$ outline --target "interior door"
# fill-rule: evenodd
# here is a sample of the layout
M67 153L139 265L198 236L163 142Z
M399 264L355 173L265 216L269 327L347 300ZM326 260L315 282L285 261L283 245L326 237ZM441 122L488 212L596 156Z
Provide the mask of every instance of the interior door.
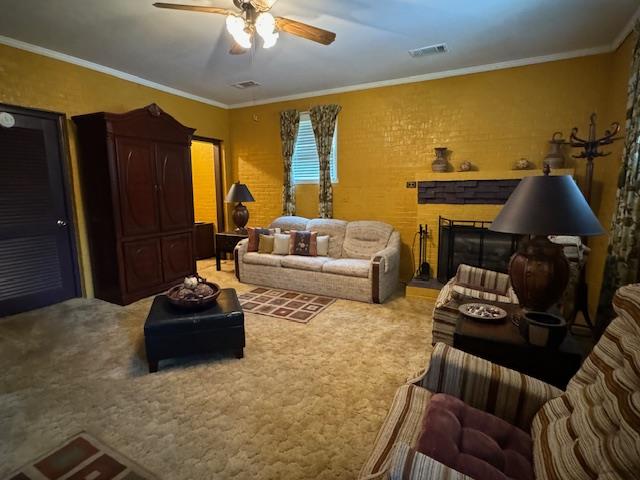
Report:
M67 178L63 161L61 115L14 107L0 104L0 316L16 313L59 302L79 295L77 260L75 250L73 223L68 197Z
M120 180L120 205L122 225L122 233L125 237L130 236L155 233L159 231L160 226L156 198L157 185L156 180L153 144L149 142L119 137L116 141L117 169Z
M157 182L159 186L159 201L162 230L167 231L192 228L194 224L193 211L193 196L190 157L189 148L181 145L157 143L156 148L156 169L158 177Z

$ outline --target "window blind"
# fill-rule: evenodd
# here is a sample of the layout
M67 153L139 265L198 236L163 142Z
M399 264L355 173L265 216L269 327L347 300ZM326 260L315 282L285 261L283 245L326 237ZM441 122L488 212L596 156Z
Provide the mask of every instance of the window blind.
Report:
M317 152L316 144L310 117L308 113L304 112L300 114L300 123L292 160L292 175L294 183L319 183L319 160ZM330 171L332 183L337 183L337 125L336 123L336 130L334 134L330 159Z

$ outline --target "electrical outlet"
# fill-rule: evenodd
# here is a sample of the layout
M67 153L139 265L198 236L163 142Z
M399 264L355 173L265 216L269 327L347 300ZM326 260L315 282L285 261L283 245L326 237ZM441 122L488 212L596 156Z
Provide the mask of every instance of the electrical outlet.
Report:
M406 184L406 188L413 189L417 188L417 182L415 181L407 181Z

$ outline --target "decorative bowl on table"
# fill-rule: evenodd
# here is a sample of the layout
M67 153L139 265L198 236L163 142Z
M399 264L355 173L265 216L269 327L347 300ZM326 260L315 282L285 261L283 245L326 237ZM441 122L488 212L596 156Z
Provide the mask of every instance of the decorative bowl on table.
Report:
M507 312L503 309L494 305L479 303L468 303L459 306L459 311L464 315L475 320L487 322L494 322L498 323L503 321L507 316Z
M568 327L565 319L559 316L545 312L528 311L523 313L519 323L520 332L525 339L532 345L549 348L558 348L563 341L567 333Z
M165 293L171 305L184 310L195 310L207 308L215 303L221 291L220 287L217 283L207 282L205 278L196 275L194 276L186 277L182 283L171 288Z

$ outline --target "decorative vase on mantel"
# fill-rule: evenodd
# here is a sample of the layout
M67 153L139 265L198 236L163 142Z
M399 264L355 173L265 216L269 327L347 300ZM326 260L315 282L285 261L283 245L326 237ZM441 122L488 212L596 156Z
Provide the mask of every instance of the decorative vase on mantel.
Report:
M562 137L562 132L555 132L549 142L550 147L549 152L543 161L543 164L547 164L552 169L556 169L563 168L565 164L565 158L562 149L563 145L567 143Z
M435 147L436 157L432 163L432 172L444 172L448 171L448 162L446 158L447 152L447 147Z

